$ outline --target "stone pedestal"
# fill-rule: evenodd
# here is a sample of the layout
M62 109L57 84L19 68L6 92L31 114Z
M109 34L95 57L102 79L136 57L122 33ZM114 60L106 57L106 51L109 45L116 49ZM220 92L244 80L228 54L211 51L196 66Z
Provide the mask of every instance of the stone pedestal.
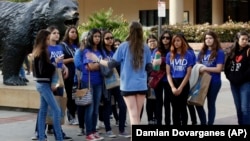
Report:
M0 106L5 107L12 107L32 109L38 109L40 104L40 96L38 92L36 91L35 82L33 79L33 78L31 75L27 75L27 78L29 79L29 83L28 81L27 86L8 86L3 84L3 81L2 76L1 74L0 83Z

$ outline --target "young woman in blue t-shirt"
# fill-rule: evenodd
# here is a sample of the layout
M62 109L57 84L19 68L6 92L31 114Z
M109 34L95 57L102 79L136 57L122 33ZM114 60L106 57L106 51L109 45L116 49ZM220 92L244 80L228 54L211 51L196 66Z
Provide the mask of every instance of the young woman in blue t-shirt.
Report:
M221 73L223 69L224 62L225 56L224 52L221 48L221 46L218 37L216 33L212 31L208 31L204 33L203 44L202 48L199 54L198 53L197 63L199 63L204 65L207 67L202 67L200 70L201 74L203 72L207 72L212 76L207 95L208 117L208 122L207 120L205 111L203 107L204 106L196 106L197 111L200 119L201 124L204 125L208 124L209 125L213 125L216 113L216 109L215 104L217 96L221 87Z
M166 67L167 77L171 90L172 117L173 121L173 125L187 125L188 117L186 105L190 87L189 84L189 78L190 76L193 63L193 58L191 54L190 54L188 50L188 46L183 37L181 34L177 34L173 36L170 51L166 56Z

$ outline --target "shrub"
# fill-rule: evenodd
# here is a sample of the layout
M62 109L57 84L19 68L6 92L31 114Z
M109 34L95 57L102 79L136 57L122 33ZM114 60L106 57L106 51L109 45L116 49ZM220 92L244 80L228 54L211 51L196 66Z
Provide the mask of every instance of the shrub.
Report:
M97 28L110 30L113 34L115 38L118 38L122 40L126 40L125 39L128 34L128 23L123 17L123 15L117 16L119 15L113 15L113 10L110 8L106 11L103 9L94 13L88 17L88 22L82 24L78 26L78 29L80 34L84 32L88 31L93 28Z
M163 25L162 27L162 31L165 30L169 30L173 32L173 34L180 32L183 32L189 43L190 42L200 42L202 41L203 33L208 30L212 30L216 32L217 33L219 37L221 42L233 42L235 36L237 32L238 32L241 30L245 30L250 33L250 22L246 23L242 23L242 22L235 23L231 21L230 21L220 25L210 25L207 23L203 24L191 25L187 24L181 25ZM158 30L157 32L158 27L156 26L155 26L150 29L150 33L157 35Z

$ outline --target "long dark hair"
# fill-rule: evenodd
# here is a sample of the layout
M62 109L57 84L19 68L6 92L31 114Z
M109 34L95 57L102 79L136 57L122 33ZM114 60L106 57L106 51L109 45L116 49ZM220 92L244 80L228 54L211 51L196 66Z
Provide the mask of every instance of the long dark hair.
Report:
M76 31L77 37L73 42L74 45L77 45L78 48L80 44L79 43L79 34L76 26L72 25L68 27L62 40L64 42L68 44L69 45L70 45L69 42L70 44L69 40L70 42L69 33L71 29L75 29Z
M143 61L144 47L143 32L142 25L138 22L134 21L130 23L129 30L129 34L126 40L129 44L130 52L132 54L131 63L134 69L137 70L141 68L142 68Z
M235 53L237 49L238 51L240 47L238 42L241 35L242 36L247 36L249 39L249 35L248 32L247 32L243 30L241 31L240 31L235 35L234 42L231 48L231 50L228 56L231 58L229 59L233 59L235 57Z
M162 56L166 56L166 55L170 50L172 38L172 32L170 30L166 30L162 32L160 36L158 41L159 41L158 45L158 49L160 52ZM169 45L168 49L167 47L166 49L162 41L164 34L168 34L170 38L169 41L170 39Z
M34 45L33 49L32 54L34 58L37 57L41 57L41 54L45 53L47 57L45 58L47 58L47 62L50 62L48 55L48 51L47 50L48 46L47 41L49 37L50 33L48 30L44 29L43 29L39 31L35 39Z
M212 61L215 57L216 59L217 53L217 52L220 48L221 50L221 45L217 34L213 31L209 30L205 32L203 36L203 45L200 52L199 59L198 57L199 63L204 56L209 47L206 45L205 40L206 35L209 35L213 37L214 41L212 45L210 59L209 57L209 61Z
M92 28L94 29L91 29L88 33L86 41L86 46L84 46L88 49L92 50L92 49L94 45L94 41L93 40L95 32L96 33L100 33L100 37L102 35L100 30L96 28ZM100 52L102 48L101 47L101 41L100 42L97 46L97 48ZM101 39L101 37L99 38Z
M111 53L106 49L105 44L105 39L104 38L107 33L108 33L112 34L113 37L113 35L111 31L107 30L106 30L104 31L103 31L102 35L101 42L103 49L107 55L108 54ZM115 50L114 44L114 40L113 42L113 45L111 45L111 49L114 53L116 49Z
M60 32L57 26L53 25L49 26L47 29L51 34L54 30L58 30L59 31L59 35L60 37ZM60 42L59 39L56 43L58 44Z

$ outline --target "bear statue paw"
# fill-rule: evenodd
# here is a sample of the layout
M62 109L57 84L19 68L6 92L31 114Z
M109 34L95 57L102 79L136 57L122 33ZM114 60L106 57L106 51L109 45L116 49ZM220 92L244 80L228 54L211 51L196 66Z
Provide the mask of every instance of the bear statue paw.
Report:
M5 80L4 81L5 86L6 85L15 86L22 86L27 85L27 81L26 81L22 78L18 76L13 76Z

